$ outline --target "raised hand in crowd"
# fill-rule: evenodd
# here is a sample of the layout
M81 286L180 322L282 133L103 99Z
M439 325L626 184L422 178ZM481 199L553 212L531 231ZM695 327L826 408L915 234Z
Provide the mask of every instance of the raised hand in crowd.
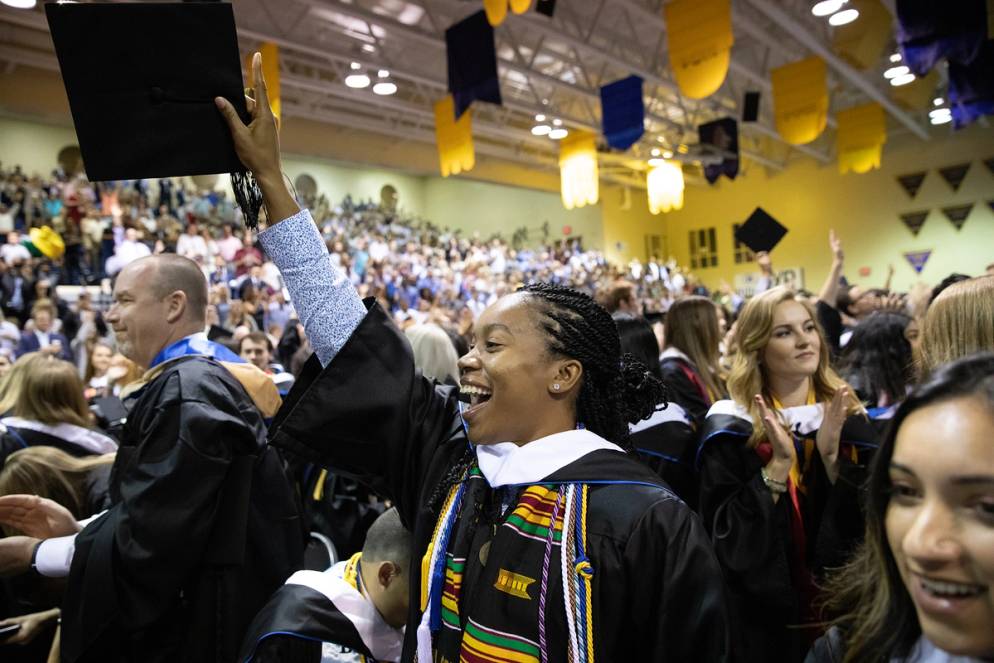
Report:
M246 100L252 120L248 125L244 124L230 102L218 96L215 102L229 126L234 142L236 152L243 164L251 170L264 196L269 219L274 223L292 216L299 211L299 207L288 190L283 180L279 148L279 140L277 123L270 106L267 87L262 72L262 57L260 53L254 53L252 64L255 84L254 97Z

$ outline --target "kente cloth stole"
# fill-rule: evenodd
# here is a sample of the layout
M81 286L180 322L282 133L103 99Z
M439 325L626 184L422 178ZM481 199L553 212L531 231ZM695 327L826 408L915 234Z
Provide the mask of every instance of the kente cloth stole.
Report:
M490 488L477 468L471 469L464 480L451 489L422 565L422 624L419 630L418 660L439 663L547 663L550 652L567 651L567 662L594 662L592 591L594 569L585 553L588 488L585 484L542 484L527 486L498 523L491 539L474 553L473 540L485 523L473 523ZM468 567L474 567L473 606L467 606L461 595Z

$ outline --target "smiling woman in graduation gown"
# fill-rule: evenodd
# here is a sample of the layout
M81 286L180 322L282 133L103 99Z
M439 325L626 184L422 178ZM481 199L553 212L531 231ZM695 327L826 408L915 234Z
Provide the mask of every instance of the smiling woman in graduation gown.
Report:
M456 388L427 381L415 368L410 346L387 314L371 300L363 304L348 279L334 269L309 212L299 210L282 181L275 125L263 85L256 86L252 125L246 128L228 102L219 100L240 157L261 185L270 219L282 219L259 236L268 254L281 270L315 351L269 430L272 443L362 481L392 501L413 537L410 602L403 661L521 661L724 660L728 650L721 574L697 516L638 461L615 444L626 440L629 422L650 414L662 394L662 385L632 364L623 370L617 333L609 315L588 297L566 288L537 284L495 302L477 320L476 345L460 362L462 389L473 401L462 418ZM256 81L263 81L260 55L252 62Z
M710 410L704 424L698 458L701 485L700 512L708 527L729 587L737 655L746 661L799 662L818 633L816 582L826 567L842 565L862 536L860 489L876 440L875 431L845 383L828 366L828 351L809 308L797 301L792 292L777 287L749 301L739 321L738 352L728 385L734 400L719 400Z

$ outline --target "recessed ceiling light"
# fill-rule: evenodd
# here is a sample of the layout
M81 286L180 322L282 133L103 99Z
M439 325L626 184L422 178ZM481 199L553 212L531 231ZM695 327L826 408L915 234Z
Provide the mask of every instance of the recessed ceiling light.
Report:
M845 0L822 0L814 5L811 10L814 15L821 17L836 13L845 4Z
M669 150L664 150L666 151L663 151L662 155L664 159L672 159L673 155L673 152Z
M933 105L936 106L940 106L944 103L944 99L942 97L938 97L934 99L933 100Z
M356 71L361 69L361 67L360 63L356 62L351 62L350 65L350 69Z
M934 117L930 119L931 125L940 125L948 123L952 121L952 117L950 113L950 115L943 115Z
M908 73L890 79L890 84L896 87L905 85L912 82L917 79L913 73Z
M653 148L651 151L651 156L656 157L660 156L661 152L659 148Z
M859 10L852 8L837 12L831 15L829 19L829 24L833 26L840 26L845 25L854 21L859 17Z
M561 119L557 118L552 121L554 126L558 127L562 126L563 123Z
M905 75L909 73L910 71L909 67L905 65L899 65L899 66L888 68L883 74L884 78L888 79L892 79L896 77Z
M389 76L389 71L384 69L380 69L378 72L378 78L388 78Z
M379 82L373 86L372 90L376 95L386 96L393 95L397 90L396 84L389 82Z
M543 114L539 114L535 115L535 121L538 122L543 122L546 120L546 116Z
M550 126L546 124L540 124L535 126L531 128L531 133L536 136L542 136L547 135L553 130Z
M553 140L560 140L564 138L568 135L568 131L564 128L560 127L552 130L548 133L548 137Z
M891 63L894 63L901 62L903 58L901 54L899 53L895 53L890 55L889 59Z
M368 87L370 84L370 78L364 74L353 74L345 77L345 82L346 86L356 89L362 89Z
M951 109L947 108L940 108L930 111L929 114L930 118L933 118L945 116L951 116Z

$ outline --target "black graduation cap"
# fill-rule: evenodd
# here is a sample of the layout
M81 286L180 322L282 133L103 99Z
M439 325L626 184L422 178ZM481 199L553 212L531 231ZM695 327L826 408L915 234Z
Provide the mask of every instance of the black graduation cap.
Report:
M236 154L230 132L213 99L218 96L226 97L246 123L251 119L245 103L237 36L230 3L199 2L195 3L51 3L44 6L67 94L87 176L92 181L190 176L231 172L237 199L250 225L257 217L261 196Z
M782 225L762 208L757 207L743 225L739 227L735 234L736 239L745 244L754 252L771 251L787 233L787 228Z

